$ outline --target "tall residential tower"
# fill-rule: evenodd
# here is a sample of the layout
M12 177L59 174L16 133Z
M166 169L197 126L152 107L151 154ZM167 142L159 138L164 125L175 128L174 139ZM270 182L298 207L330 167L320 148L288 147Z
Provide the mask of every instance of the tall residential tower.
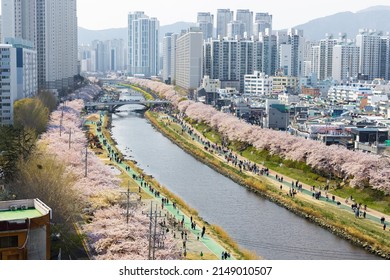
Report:
M38 58L38 84L40 89L44 89L59 90L68 89L74 86L74 78L78 73L77 23L76 6L76 0L66 0L62 1L48 0L2 0L2 11L3 15L2 34L3 38L16 38L30 41L37 52Z
M128 69L129 75L139 75L147 77L158 75L159 69L158 65L159 57L159 21L155 18L150 18L141 11L138 11L129 13L128 18L128 25L129 67Z

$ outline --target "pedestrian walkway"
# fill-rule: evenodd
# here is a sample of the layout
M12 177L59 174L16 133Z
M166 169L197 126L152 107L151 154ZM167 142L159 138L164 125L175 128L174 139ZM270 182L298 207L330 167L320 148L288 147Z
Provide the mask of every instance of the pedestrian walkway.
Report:
M104 136L102 131L98 131L96 122L86 121L84 125L92 125L97 136L103 148L109 156L112 163L124 173L128 175L137 185L140 191L145 192L155 199L149 200L155 202L159 209L167 215L170 219L174 219L179 226L182 220L183 222L183 228L178 226L171 229L175 234L175 238L181 241L181 242L186 241L186 245L183 251L190 252L199 256L204 255L207 250L216 256L217 259L221 257L223 252L227 250L223 247L207 233L207 226L206 231L202 239L201 234L203 225L197 225L194 230L191 226L191 218L176 206L175 206L173 200L168 203L163 203L164 200L168 199L162 194L156 195L155 190L148 185L146 183L140 174L124 162L112 160L111 156L113 149L108 143L108 141ZM100 121L103 125L106 116L104 114L100 114ZM186 232L187 240L181 237L181 232ZM234 260L235 258L230 254L230 259Z

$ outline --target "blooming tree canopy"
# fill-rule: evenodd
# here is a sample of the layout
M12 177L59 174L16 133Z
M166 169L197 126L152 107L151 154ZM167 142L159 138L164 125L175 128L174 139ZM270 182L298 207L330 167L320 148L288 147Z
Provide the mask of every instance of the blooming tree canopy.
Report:
M268 129L264 129L247 123L239 119L232 115L220 112L208 105L187 100L183 101L181 96L175 91L173 86L164 84L160 82L143 79L133 78L129 82L151 89L156 92L163 98L167 99L182 112L192 119L206 124L216 129L231 141L238 141L245 142L260 150L266 150L271 153L293 161L303 161L315 169L332 174L341 178L350 178L350 186L359 187L364 186L368 184L375 189L381 190L386 193L390 193L390 163L388 158L383 158L377 155L369 154L358 151L352 151L343 147L335 146L327 146L323 143L317 141L300 138L281 132Z

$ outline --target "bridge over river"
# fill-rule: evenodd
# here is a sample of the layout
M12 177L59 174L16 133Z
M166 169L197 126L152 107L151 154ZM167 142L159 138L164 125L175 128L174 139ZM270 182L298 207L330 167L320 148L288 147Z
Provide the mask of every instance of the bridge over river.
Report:
M141 105L145 107L147 107L150 105L156 105L169 104L172 102L165 100L143 100L139 99L141 100L124 100L114 101L94 102L88 102L84 105L86 109L103 109L105 108L112 112L116 111L119 107L126 105Z

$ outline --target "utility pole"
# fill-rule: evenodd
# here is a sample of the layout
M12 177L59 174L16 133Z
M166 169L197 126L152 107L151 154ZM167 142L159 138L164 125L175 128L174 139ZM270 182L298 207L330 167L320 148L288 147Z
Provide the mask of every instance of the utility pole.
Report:
M88 154L88 142L86 143L85 154L85 177L87 177L88 170L87 170Z
M62 134L62 126L64 111L64 105L62 105L61 109L62 109L60 121L60 138Z
M130 207L130 196L133 194L138 194L135 192L131 192L130 190L129 181L128 184L128 188L126 192L121 192L127 196L127 203L126 210L127 208L126 215L127 224L129 223ZM141 196L140 197L141 199Z
M61 116L60 123L60 138L62 135L61 136L62 132L61 134L62 130L62 118Z
M156 246L156 241L160 239L161 236L164 237L164 232L157 234L157 222L158 222L157 218L160 217L165 217L165 215L162 215L160 211L157 211L157 203L154 212L153 210L153 202L151 202L150 209L149 213L145 214L150 218L149 229L149 240L148 259L151 260L155 260L155 250L162 247L159 241L158 244L160 246ZM152 232L153 229L153 234Z
M70 129L69 132L69 151L71 148L71 139L72 129Z

